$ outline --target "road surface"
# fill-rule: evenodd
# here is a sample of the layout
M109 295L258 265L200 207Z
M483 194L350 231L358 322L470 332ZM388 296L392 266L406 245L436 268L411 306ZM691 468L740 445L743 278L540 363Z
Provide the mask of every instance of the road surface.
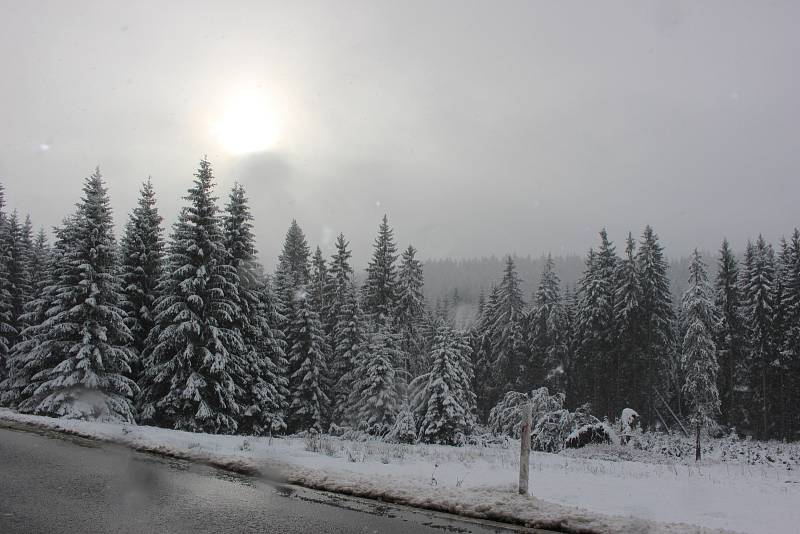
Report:
M169 459L124 448L46 431L23 430L10 424L0 422L0 533L160 533L231 533L248 532L271 533L419 533L440 534L449 532L464 533L533 532L486 522L474 522L447 515L360 499L353 499L291 486L276 485L260 479L238 475L185 461Z

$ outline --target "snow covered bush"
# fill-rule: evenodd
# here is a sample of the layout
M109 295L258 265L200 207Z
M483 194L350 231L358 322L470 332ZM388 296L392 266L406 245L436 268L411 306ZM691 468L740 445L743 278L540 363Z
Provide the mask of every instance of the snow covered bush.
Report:
M404 405L401 409L393 426L385 437L385 440L392 443L398 443L411 444L415 443L417 439L416 424L413 414L409 408Z
M575 429L567 438L563 445L568 448L579 448L591 444L601 444L605 443L618 444L619 440L617 434L607 422L587 424Z
M640 415L636 411L630 408L623 408L620 419L616 426L623 444L627 444L631 437L631 435L639 426Z
M530 396L517 392L508 392L503 398L491 411L489 417L489 428L496 435L506 435L519 439L522 420L522 405L529 401L532 407L532 449L547 452L557 452L563 449L568 436L581 426L599 424L598 420L588 413L588 406L584 405L572 413L563 407L565 397L563 393L550 394L546 386L532 391Z
M594 424L598 422L596 418L588 413L587 406L583 406L574 412L564 409L557 410L545 413L535 422L532 435L532 448L537 451L550 452L557 452L563 449L569 435L577 428L589 424Z
M543 387L532 391L530 396L515 391L507 392L498 404L490 411L488 423L490 430L496 434L506 434L515 438L519 438L521 429L522 415L522 405L529 401L532 407L533 428L535 428L539 419L550 412L562 410L565 397L563 393L550 394L547 388Z

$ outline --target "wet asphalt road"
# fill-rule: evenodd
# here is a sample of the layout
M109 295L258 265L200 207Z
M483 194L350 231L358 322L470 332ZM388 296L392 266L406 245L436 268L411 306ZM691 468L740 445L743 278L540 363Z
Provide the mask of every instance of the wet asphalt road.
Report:
M42 431L25 431L0 424L0 533L193 533L219 532L322 533L462 533L533 532L525 529L509 529L490 523L475 523L450 516L361 499L353 499L291 486L282 486L192 463L133 451L124 448Z

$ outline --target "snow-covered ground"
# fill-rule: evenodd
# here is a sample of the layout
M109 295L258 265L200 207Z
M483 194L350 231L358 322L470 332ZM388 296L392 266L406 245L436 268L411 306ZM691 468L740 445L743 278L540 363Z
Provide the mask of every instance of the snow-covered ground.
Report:
M262 438L197 434L140 426L104 424L23 415L0 409L0 419L29 423L160 452L209 462L247 472L260 472L309 487L383 499L462 514L561 529L570 532L704 532L707 528L756 533L795 532L800 524L800 469L782 463L751 465L746 462L712 461L697 467L688 463L631 461L592 458L590 450L578 455L535 453L531 454L531 486L534 497L517 496L515 483L518 472L518 442L511 442L505 447L402 445L371 441L352 441L325 436L313 439L295 438ZM595 452L612 459L615 455L596 448Z

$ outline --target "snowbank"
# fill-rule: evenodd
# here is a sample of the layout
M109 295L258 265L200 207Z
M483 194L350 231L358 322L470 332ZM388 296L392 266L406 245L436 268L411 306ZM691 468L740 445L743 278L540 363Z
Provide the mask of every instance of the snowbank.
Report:
M515 482L518 471L518 444L512 441L508 447L458 447L391 444L378 441L353 441L325 436L312 439L292 438L278 439L197 434L141 426L94 423L23 415L0 409L0 418L120 444L141 450L197 461L247 474L256 474L304 486L476 517L503 521L566 532L600 532L695 533L723 529L760 533L793 531L800 522L800 481L794 471L758 466L717 464L695 468L683 465L601 460L535 452L531 457L531 481L534 497L517 496Z

